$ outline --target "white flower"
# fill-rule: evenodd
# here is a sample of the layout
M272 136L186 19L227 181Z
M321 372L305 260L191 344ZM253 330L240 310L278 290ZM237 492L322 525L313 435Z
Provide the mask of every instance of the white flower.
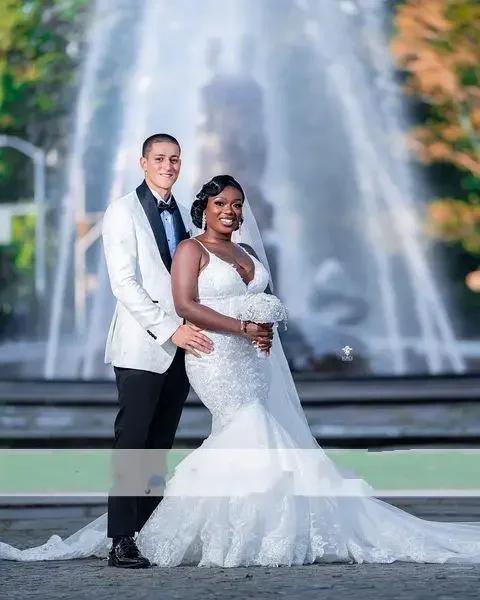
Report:
M249 294L239 297L239 302L238 307L237 318L243 321L251 321L257 323L276 323L282 321L285 323L285 329L288 319L288 313L286 308L279 298L274 295L265 293L259 293L257 294Z

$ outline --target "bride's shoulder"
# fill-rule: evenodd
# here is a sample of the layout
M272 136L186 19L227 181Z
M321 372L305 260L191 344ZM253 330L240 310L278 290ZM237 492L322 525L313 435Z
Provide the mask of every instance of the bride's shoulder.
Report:
M200 244L196 241L196 238L192 237L194 238L188 238L183 240L179 242L176 248L179 249L191 249L200 250L201 248Z
M179 243L175 251L175 255L179 254L180 255L194 257L199 257L204 253L204 248L200 241L198 241L195 237L183 240Z

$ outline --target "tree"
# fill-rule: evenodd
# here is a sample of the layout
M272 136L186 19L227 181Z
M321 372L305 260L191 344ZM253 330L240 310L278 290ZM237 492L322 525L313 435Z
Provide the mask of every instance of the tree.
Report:
M7 0L0 4L0 131L19 136L47 150L58 140L58 119L65 116L70 98L69 87L76 63L75 51L77 47L85 0ZM25 171L25 159L15 151L5 149L0 152L0 198L10 199L29 196L31 192L31 174Z
M73 90L71 85L81 53L81 29L86 13L86 0L4 0L0 5L0 132L21 137L48 151L59 147L63 141ZM36 306L33 287L35 222L33 216L18 217L13 224L13 243L0 247L0 330L14 332L15 310L19 321L25 320L23 312L32 314L32 322L25 325L30 332L34 330ZM13 202L30 199L33 189L33 168L30 160L15 150L5 148L0 150L0 202Z
M480 255L480 3L476 0L408 0L398 6L395 19L397 32L392 43L392 49L400 67L407 73L405 91L421 99L427 107L427 117L424 124L414 129L410 137L411 145L419 160L426 164L439 163L451 164L460 172L461 178L460 198L441 198L430 203L427 214L429 231L434 235L448 242L460 243L469 254Z

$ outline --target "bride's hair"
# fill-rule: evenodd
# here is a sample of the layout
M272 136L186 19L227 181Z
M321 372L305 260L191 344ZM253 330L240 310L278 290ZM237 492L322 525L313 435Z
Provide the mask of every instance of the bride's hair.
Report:
M200 191L196 195L196 199L193 203L190 211L193 223L199 230L202 226L203 214L207 205L208 198L218 195L227 187L234 187L241 193L243 202L245 198L245 195L242 187L231 175L217 175L203 185Z

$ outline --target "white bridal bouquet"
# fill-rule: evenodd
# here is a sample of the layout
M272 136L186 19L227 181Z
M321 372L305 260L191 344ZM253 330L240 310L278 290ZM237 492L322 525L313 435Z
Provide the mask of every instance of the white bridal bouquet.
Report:
M284 322L285 330L287 326L288 316L286 308L279 298L274 295L265 293L259 293L255 294L249 294L239 297L237 309L237 318L243 321L249 321L260 324Z

